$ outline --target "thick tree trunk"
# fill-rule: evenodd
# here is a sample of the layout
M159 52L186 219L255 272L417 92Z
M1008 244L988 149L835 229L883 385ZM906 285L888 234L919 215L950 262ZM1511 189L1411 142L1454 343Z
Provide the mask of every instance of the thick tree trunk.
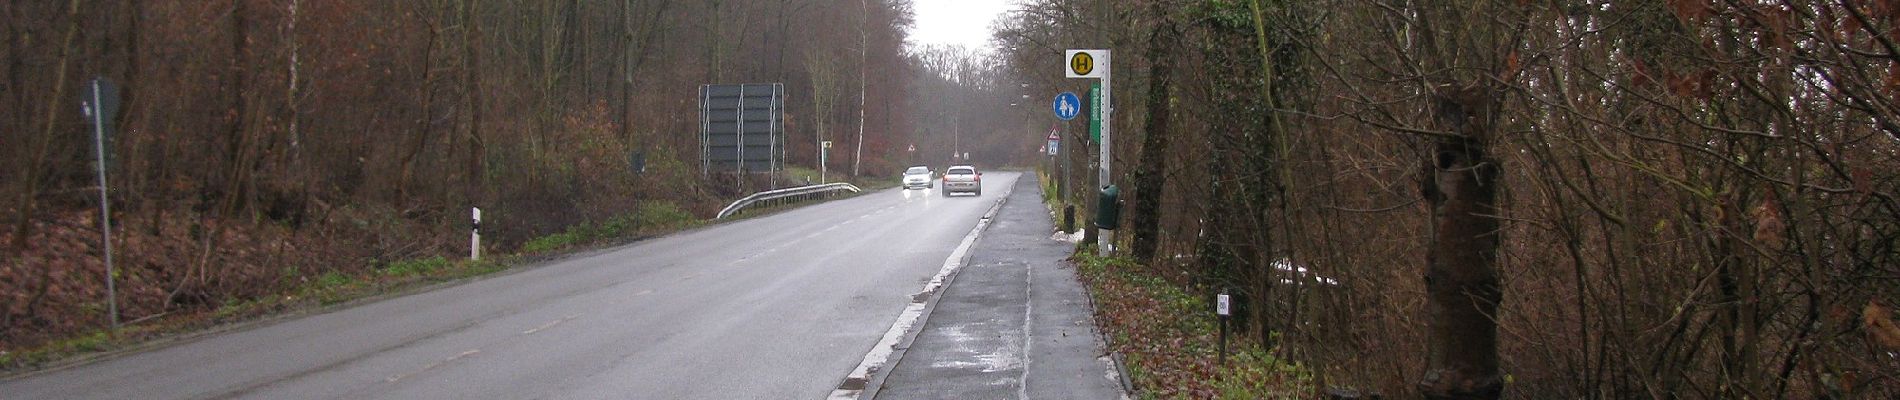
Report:
M1157 246L1157 233L1159 222L1159 202L1164 184L1162 176L1167 167L1166 159L1171 135L1168 131L1171 114L1171 98L1172 60L1168 50L1174 46L1174 24L1167 14L1170 6L1162 1L1152 1L1150 13L1160 21L1151 34L1147 58L1152 63L1146 105L1147 114L1144 141L1141 151L1140 162L1135 174L1135 189L1131 223L1132 237L1131 250L1134 257L1142 263L1152 262Z
M481 89L481 50L479 13L474 8L482 2L472 0L468 0L463 3L464 23L468 25L464 30L465 67L464 88L467 99L467 111L470 116L467 133L470 143L466 160L465 181L463 185L464 199L472 205L479 205L485 182L484 176L485 144L481 135L483 100Z
M1436 125L1458 136L1435 138L1421 189L1432 212L1432 231L1427 248L1425 281L1431 315L1428 368L1418 384L1425 397L1435 399L1495 399L1501 396L1503 383L1499 371L1496 312L1502 297L1496 268L1500 236L1496 199L1499 189L1500 164L1486 153L1487 142L1493 133L1493 115L1498 105L1498 95L1480 83L1460 86L1441 86L1433 96Z

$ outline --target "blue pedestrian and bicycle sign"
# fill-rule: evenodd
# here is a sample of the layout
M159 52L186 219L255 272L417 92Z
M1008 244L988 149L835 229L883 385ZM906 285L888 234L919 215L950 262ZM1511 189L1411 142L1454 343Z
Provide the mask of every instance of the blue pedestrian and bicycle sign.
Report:
M1074 119L1080 112L1080 100L1078 96L1071 92L1063 92L1056 96L1053 103L1053 108L1056 116L1060 119L1065 121Z

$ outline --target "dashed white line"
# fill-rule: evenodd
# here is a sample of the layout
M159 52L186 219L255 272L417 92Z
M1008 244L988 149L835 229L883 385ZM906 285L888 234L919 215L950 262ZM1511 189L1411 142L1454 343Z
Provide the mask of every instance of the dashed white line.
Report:
M405 378L419 374L466 357L480 353L480 349L471 349L437 362L431 363L415 371L388 376L385 380L386 383L393 383Z
M578 314L571 314L559 319L550 321L542 325L522 332L523 335L531 335L540 331L542 331L569 320L576 318Z

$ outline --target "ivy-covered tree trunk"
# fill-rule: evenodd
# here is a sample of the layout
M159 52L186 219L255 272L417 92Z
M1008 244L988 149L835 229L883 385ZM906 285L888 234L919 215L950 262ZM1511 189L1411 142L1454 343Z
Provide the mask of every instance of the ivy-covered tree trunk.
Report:
M1493 92L1480 84L1458 87L1444 87L1433 95L1434 123L1458 136L1436 138L1432 144L1432 154L1421 189L1431 211L1431 233L1427 247L1425 280L1431 319L1428 368L1418 385L1425 396L1434 399L1497 399L1503 390L1499 370L1496 312L1502 296L1496 271L1499 237L1497 200L1500 166L1485 151L1492 133L1491 121L1499 100Z
M1150 3L1151 17L1157 19L1156 26L1150 36L1147 57L1151 64L1146 106L1147 117L1141 154L1135 177L1134 205L1131 218L1132 241L1131 250L1134 257L1144 263L1152 261L1157 245L1160 194L1165 185L1161 175L1166 168L1166 157L1170 144L1169 128L1171 109L1171 96L1172 60L1168 50L1174 46L1175 26L1168 14L1171 7L1166 1L1155 0Z
M1421 193L1431 213L1424 276L1429 317L1427 370L1417 384L1423 396L1430 399L1496 399L1502 396L1503 386L1499 365L1497 312L1502 296L1497 270L1501 231L1497 201L1502 167L1487 151L1497 134L1504 87L1500 80L1510 78L1503 70L1513 46L1503 31L1510 28L1480 20L1510 5L1496 0L1477 0L1469 3L1420 5L1417 53L1429 73L1418 80L1428 97L1431 116L1425 123L1435 134L1420 135L1430 142L1421 177Z

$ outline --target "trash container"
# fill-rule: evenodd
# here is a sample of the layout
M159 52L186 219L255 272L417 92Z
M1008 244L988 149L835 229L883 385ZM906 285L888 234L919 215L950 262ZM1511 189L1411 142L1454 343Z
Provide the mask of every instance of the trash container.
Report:
M1097 212L1094 221L1097 228L1101 229L1112 230L1117 229L1119 217L1119 206L1118 202L1119 192L1119 188L1111 184L1103 187L1099 193L1097 208Z

